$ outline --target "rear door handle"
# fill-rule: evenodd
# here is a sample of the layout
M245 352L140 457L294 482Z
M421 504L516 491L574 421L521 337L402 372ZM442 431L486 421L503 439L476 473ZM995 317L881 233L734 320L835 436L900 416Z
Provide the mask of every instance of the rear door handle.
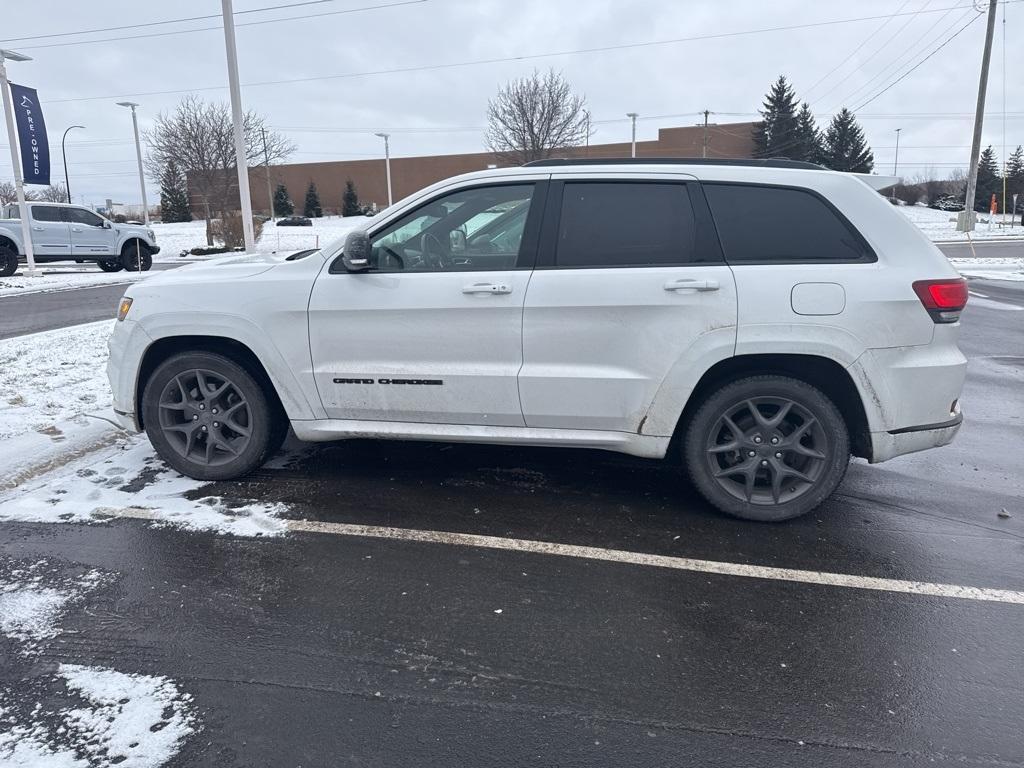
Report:
M35 231L44 231L44 227L42 226L34 226L31 228Z
M720 286L718 280L700 280L688 278L667 281L663 287L667 291L693 290L701 292L715 291L719 290Z
M463 286L462 293L467 294L509 294L513 291L509 285L501 283L471 283Z

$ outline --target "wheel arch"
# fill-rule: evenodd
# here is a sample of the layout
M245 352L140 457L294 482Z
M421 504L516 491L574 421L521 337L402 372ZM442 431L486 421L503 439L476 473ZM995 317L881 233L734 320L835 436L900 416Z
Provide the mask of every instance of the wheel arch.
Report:
M819 389L835 403L847 425L853 455L871 460L872 446L868 419L858 388L848 370L835 360L821 356L805 354L769 353L740 355L727 358L712 365L701 377L690 396L678 420L672 439L673 446L677 448L688 422L710 391L729 382L755 375L773 375L786 376L803 381Z
M0 235L0 247L7 247L14 251L15 255L20 255L20 248L17 242L11 237L7 235Z
M275 386L259 358L248 346L237 340L221 336L182 335L165 337L155 340L146 350L140 362L135 387L135 418L140 429L144 429L142 398L146 384L154 371L165 361L175 354L191 352L206 352L223 355L244 368L261 386L278 418L288 420L288 415Z
M130 246L134 247L134 244L137 242L148 251L150 247L146 240L140 236L136 235L129 235L121 242L117 249L118 255L124 255L124 251Z

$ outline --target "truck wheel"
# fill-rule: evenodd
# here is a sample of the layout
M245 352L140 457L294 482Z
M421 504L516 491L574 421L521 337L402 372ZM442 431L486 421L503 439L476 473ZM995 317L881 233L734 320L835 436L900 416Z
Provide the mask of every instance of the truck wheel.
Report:
M122 262L116 259L107 259L98 261L98 267L105 272L116 272L121 270L124 268Z
M8 277L13 275L16 271L19 264L17 255L11 248L4 246L0 246L0 277Z
M136 245L130 242L125 245L121 253L121 264L126 271L139 271L141 262L141 271L148 271L152 265L152 255L148 247L143 244Z
M713 505L725 513L748 520L779 521L797 517L815 509L840 485L849 462L849 437L846 425L836 406L820 390L798 379L780 376L761 375L738 380L713 392L700 406L687 427L683 445L685 462L695 487Z
M280 433L277 417L260 385L246 370L225 356L204 351L176 354L159 366L146 383L141 404L146 431L156 451L165 462L180 473L199 480L222 480L236 478L260 466L277 447Z

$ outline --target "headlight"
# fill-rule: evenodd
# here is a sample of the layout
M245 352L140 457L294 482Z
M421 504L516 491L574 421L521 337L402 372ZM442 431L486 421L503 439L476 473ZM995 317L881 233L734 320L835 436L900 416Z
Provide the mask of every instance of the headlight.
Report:
M126 317L131 307L133 302L132 298L127 297L123 297L120 302L118 309L117 316L117 321L123 321Z

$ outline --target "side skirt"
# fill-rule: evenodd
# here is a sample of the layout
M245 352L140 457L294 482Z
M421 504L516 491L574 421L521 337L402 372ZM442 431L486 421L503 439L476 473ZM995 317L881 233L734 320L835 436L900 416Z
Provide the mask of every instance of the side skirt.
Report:
M601 449L647 458L664 458L671 438L612 431L436 424L358 420L327 420L292 420L291 425L297 437L302 441L317 442L361 438L479 443Z

